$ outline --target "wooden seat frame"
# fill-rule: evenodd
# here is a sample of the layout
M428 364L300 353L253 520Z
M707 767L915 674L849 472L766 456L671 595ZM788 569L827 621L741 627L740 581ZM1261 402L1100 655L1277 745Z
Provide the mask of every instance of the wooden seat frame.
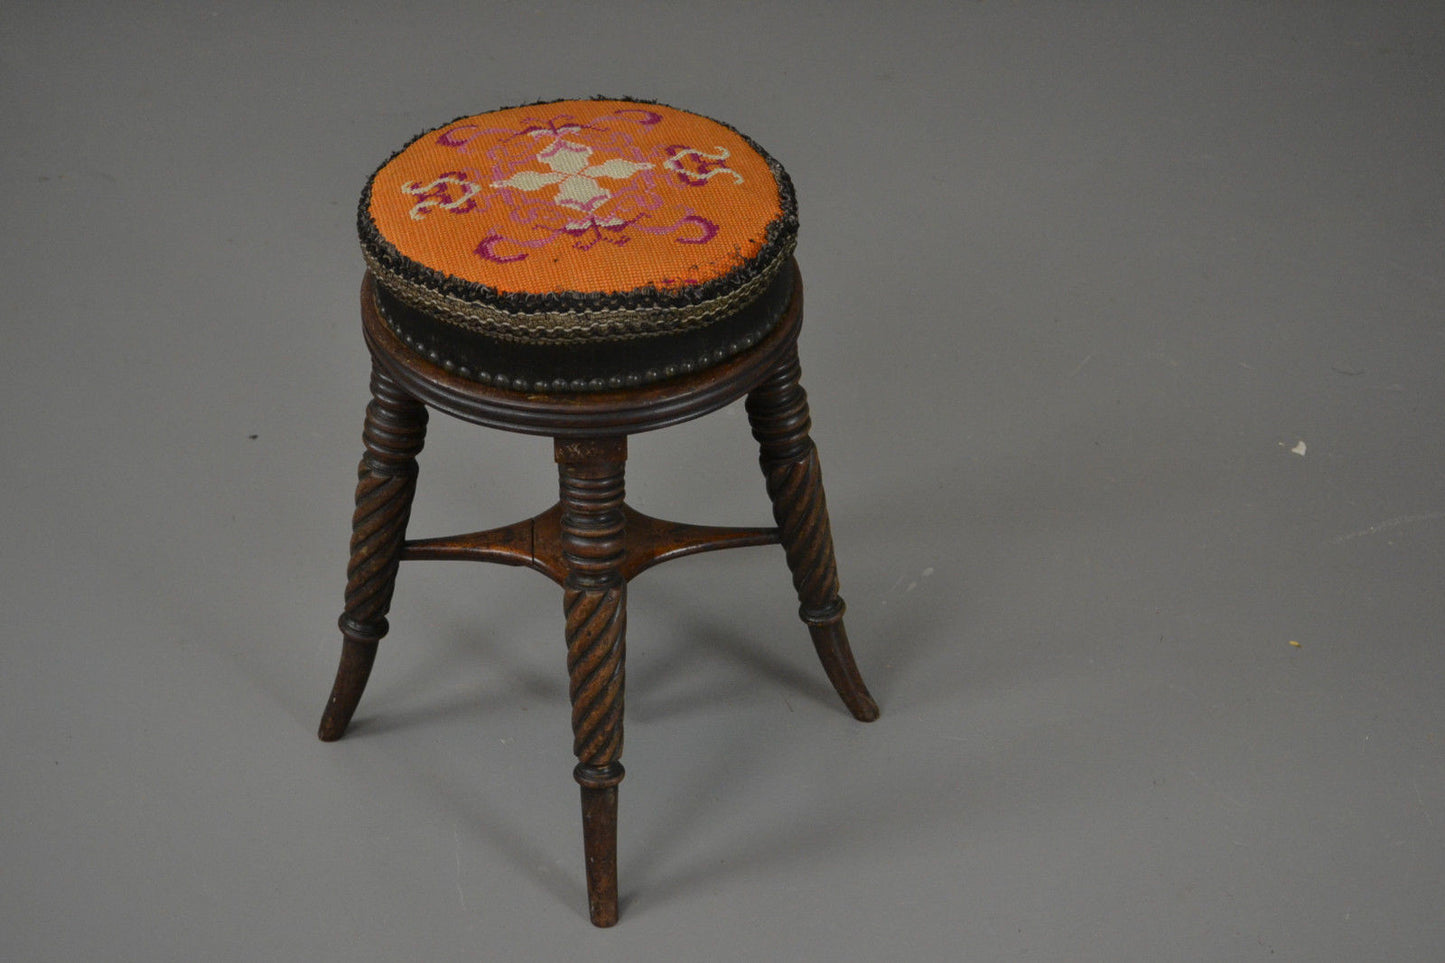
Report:
M646 568L678 557L725 548L782 543L800 602L800 612L828 677L851 714L860 721L876 720L879 712L856 667L845 630L829 519L796 348L802 319L802 282L793 261L794 294L779 324L757 345L720 365L654 385L630 390L575 394L535 394L488 387L449 372L405 346L379 315L374 278L364 277L361 298L364 333L372 358L371 393L363 434L344 613L339 619L344 649L319 736L329 742L344 735L369 678L401 561L432 559L473 560L532 567L563 587L576 777L581 789L587 884L591 921L607 927L618 921L616 854L617 787L625 774L621 762L627 583ZM430 407L478 425L553 438L560 483L560 501L534 518L499 528L449 537L407 540L406 532ZM744 396L777 526L765 528L700 526L646 517L623 502L627 436L684 422L721 408Z

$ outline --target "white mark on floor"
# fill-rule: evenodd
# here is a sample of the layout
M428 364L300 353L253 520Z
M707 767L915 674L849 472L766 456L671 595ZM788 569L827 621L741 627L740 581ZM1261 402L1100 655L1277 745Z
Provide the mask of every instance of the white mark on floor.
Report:
M1424 514L1400 516L1368 527L1364 529L1336 537L1331 541L1336 544L1344 543L1358 538L1377 534L1407 525L1421 523L1445 518L1445 511L1439 511Z
M1302 440L1300 440L1289 450L1294 454L1298 455L1302 457L1306 455L1307 449L1306 443Z
M909 580L909 574L901 574L887 594L893 596L901 594L905 595L914 591L919 585L919 579ZM931 577L936 570L930 566L921 571L920 578L925 579ZM888 599L884 598L879 603L885 607L888 603Z

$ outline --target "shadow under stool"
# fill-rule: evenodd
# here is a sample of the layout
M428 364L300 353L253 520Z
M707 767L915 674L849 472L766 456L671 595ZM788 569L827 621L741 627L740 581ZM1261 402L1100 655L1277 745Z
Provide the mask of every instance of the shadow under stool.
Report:
M787 173L755 143L719 122L654 103L600 99L537 104L463 118L419 136L379 168L364 191L358 221L368 269L360 303L372 371L354 513L339 670L318 732L324 741L340 739L358 705L382 637L400 561L471 560L531 567L561 585L590 914L598 927L617 922L616 819L621 763L627 585L634 576L663 561L723 548L782 544L800 602L800 613L829 679L854 717L869 722L879 715L849 650L823 485L797 358L803 289L795 259L796 207ZM481 426L552 438L561 491L558 503L534 517L505 527L455 536L409 540L405 535L430 408ZM627 436L696 419L744 397L777 527L701 526L652 518L624 503Z

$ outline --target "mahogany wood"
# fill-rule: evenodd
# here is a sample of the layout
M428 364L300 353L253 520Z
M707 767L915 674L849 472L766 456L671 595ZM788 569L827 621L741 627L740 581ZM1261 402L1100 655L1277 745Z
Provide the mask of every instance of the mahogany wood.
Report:
M843 622L845 604L840 596L834 549L818 454L810 436L811 420L806 394L800 383L801 370L795 346L788 351L763 382L749 394L746 405L752 431L760 446L760 462L800 604L800 616L806 624L825 672L850 712L860 721L875 721L879 714L877 704L868 691L853 658Z
M423 447L428 416L426 408L403 391L375 361L371 378L372 401L368 405L363 434L365 452L359 464L344 611L339 621L343 637L343 652L335 683L319 728L320 739L333 742L344 734L369 678L378 644L389 628L385 616L389 609L416 484L416 457Z
M566 572L560 545L562 504L558 502L546 511L529 519L495 529L451 536L406 541L401 554L401 560L452 560L485 561L533 568L562 585ZM628 582L647 569L662 562L694 554L728 548L779 544L777 527L745 527L703 526L655 518L644 514L623 503L627 535L621 572Z
M625 557L624 473L626 437L555 441L561 493L561 547L566 574L563 581L574 748L578 763L573 773L581 789L590 913L593 924L609 927L617 922L616 843L617 787L625 773L621 764L627 583L620 568Z
M600 927L617 922L617 797L624 770L621 765L627 585L655 564L703 551L782 543L800 602L800 612L828 677L852 715L863 722L878 718L878 708L862 681L848 643L822 479L795 347L802 320L802 285L794 262L794 293L782 321L757 346L715 367L655 385L623 391L550 395L510 391L467 381L411 351L390 331L377 308L371 275L362 284L363 329L373 361L372 392L364 429L342 631L344 651L319 734L327 741L342 737L366 685L389 610L398 564L404 560L471 560L532 567L562 586L576 768L581 796L590 917ZM406 540L406 528L416 484L416 458L424 443L428 406L482 426L553 437L559 476L559 502L528 520L462 535ZM627 436L699 417L744 397L777 527L702 526L653 518L625 504Z

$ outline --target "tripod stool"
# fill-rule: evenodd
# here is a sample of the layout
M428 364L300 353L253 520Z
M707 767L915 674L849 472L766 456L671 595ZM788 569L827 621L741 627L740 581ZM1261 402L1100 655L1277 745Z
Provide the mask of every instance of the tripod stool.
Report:
M370 675L400 561L435 559L486 561L534 568L562 586L577 781L581 789L590 917L600 927L617 922L616 819L621 754L627 585L639 572L672 558L731 547L782 544L809 632L827 675L852 715L865 722L879 715L849 651L821 475L796 353L802 318L802 283L792 254L797 224L791 182L761 148L726 125L663 105L602 99L544 103L463 118L417 137L373 174L363 195L358 221L368 270L361 289L363 331L373 364L357 489L338 674L318 732L327 742L343 736ZM552 438L561 487L558 503L530 520L465 535L408 540L405 535L430 408L478 425ZM743 528L692 525L644 516L623 501L627 436L698 418L744 397L777 527Z

